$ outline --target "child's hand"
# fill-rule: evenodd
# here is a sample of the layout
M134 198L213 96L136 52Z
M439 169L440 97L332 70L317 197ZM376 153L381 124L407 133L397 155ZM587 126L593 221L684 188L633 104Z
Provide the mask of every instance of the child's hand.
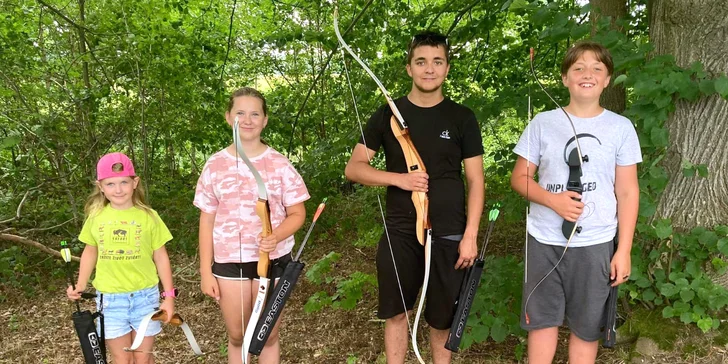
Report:
M202 273L201 276L201 291L206 295L213 298L217 301L221 300L220 299L219 288L216 278L210 273Z
M611 261L610 268L610 280L614 282L612 282L611 286L614 287L623 283L629 279L631 268L631 260L630 251L623 251L618 249L614 255Z
M81 294L85 289L86 288L81 286L77 285L75 291L72 286L69 285L66 292L67 294L68 299L74 301L78 300L81 298Z
M580 193L569 191L551 195L550 203L551 202L549 207L566 220L571 222L575 222L583 212L584 204L580 201L581 197Z
M260 235L258 236L259 246L259 250L263 252L269 253L275 250L277 245L278 241L277 237L275 233L273 233L268 236L264 238Z
M166 312L166 319L164 322L165 324L169 323L173 316L175 311L174 308L174 303L175 299L170 297L165 297L163 300L162 304L160 306L160 310L162 310Z

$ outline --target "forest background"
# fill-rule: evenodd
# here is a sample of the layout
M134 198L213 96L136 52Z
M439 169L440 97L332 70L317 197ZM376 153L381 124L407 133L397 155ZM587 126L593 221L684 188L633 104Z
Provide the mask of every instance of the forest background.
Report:
M179 331L167 330L158 341L158 362L224 362L226 340L218 309L199 292L196 254L198 210L191 204L197 179L206 158L232 142L223 115L229 93L240 86L253 86L264 92L270 106L270 121L262 137L290 159L303 177L313 198L306 204L310 215L324 196L330 200L303 255L307 271L286 311L282 336L284 362L364 363L383 362L382 323L376 319L375 245L383 230L376 196L386 191L349 183L342 171L359 136L359 126L384 100L372 79L339 47L333 31L333 2L285 0L248 1L156 0L144 1L0 0L0 328L0 362L80 363L80 353L70 318L73 307L65 298L65 268L57 253L59 240L68 240L77 256L84 246L76 238L83 222L83 204L91 190L97 158L108 152L123 151L133 159L152 203L176 237L170 244L176 281L185 291L176 305L201 340L206 356L193 359ZM619 345L616 350L600 352L600 362L640 361L719 362L725 359L727 305L728 205L728 3L722 0L627 0L555 1L499 0L409 1L356 0L338 4L343 36L396 97L407 93L412 85L404 68L406 47L413 34L426 29L447 33L453 56L444 94L476 111L483 135L487 206L500 202L502 213L487 251L486 268L472 312L462 353L454 357L460 363L524 361L525 333L518 327L526 202L509 189L509 175L514 163L513 145L528 122L530 106L534 113L556 107L535 84L529 70L529 48L535 48L535 69L549 91L562 105L569 102L557 71L567 47L586 37L607 45L614 57L616 71L602 105L633 120L639 136L645 161L639 165L640 212L632 258L632 276L621 288ZM565 352L559 351L556 361L565 361Z

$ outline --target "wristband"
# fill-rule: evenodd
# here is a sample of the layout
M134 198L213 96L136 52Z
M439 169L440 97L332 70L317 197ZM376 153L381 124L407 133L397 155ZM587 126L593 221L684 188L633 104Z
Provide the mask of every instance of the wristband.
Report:
M173 289L169 291L165 291L161 293L161 295L163 298L170 297L175 298L179 295L179 291L177 288L173 288Z

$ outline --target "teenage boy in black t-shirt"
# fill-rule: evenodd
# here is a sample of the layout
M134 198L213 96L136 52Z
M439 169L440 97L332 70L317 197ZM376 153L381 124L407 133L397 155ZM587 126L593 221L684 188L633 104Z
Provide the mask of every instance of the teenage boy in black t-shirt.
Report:
M404 363L408 344L408 324L404 306L411 312L424 279L424 248L418 241L416 235L417 214L411 196L413 191L427 192L429 200L429 215L433 233L429 285L426 295L425 319L430 326L430 341L434 364L450 363L450 352L444 347L452 320L459 289L466 269L472 265L477 255L477 234L484 200L483 153L481 134L475 115L470 109L444 97L441 89L449 70L449 47L446 36L429 32L416 35L409 45L406 68L413 81L411 93L394 101L408 125L411 139L422 160L427 172L408 173L403 151L390 128L391 109L388 105L381 106L368 121L363 138L355 147L345 170L348 179L368 186L387 186L386 229L380 240L377 255L377 269L379 288L379 318L385 319L385 348L388 363ZM385 149L386 171L376 169L370 165L369 160L381 146ZM468 189L466 205L461 165L464 166Z

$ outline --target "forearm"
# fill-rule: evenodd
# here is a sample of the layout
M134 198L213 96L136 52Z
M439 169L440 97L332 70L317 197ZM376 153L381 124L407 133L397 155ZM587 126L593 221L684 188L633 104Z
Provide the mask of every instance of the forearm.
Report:
M80 262L79 272L78 279L76 284L77 288L84 289L87 285L91 275L95 267L97 260L98 252L98 248L94 246L86 245L82 254Z
M277 241L275 242L277 243L286 239L291 236L302 227L305 220L305 207L302 212L298 211L291 213L289 212L285 219L284 219L282 223L273 229L273 233L276 237Z
M467 219L465 231L465 235L471 236L476 240L482 215L485 198L485 192L482 177L479 181L469 181L468 184L467 209Z
M514 178L511 184L513 189L519 194L525 198L530 202L533 202L551 208L551 199L553 194L543 188L532 178L525 175Z
M638 188L636 190L618 194L617 197L618 235L618 250L630 252L631 251L639 207L639 192Z
M174 287L171 267L167 250L164 245L158 249L154 251L153 258L156 266L157 272L161 282L164 291L171 291Z
M214 256L212 232L214 221L214 215L203 213L201 213L199 228L199 242L200 272L202 274L212 273L212 267Z
M360 162L352 162L347 165L345 171L346 178L354 182L369 186L391 186L396 184L394 182L399 173L390 172L378 170L370 165L366 162L358 161Z
M200 273L211 273L214 256L213 249L213 243L211 237L204 238L200 237L199 245L200 267L199 266Z

